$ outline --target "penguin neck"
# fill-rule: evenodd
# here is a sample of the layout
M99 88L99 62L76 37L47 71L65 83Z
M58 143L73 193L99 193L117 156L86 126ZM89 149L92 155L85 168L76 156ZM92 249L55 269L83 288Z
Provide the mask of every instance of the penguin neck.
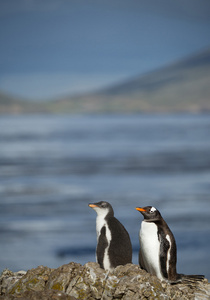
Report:
M165 222L163 218L158 218L156 219L144 219L143 221L147 223L153 223L160 227L164 226L168 227L167 223Z

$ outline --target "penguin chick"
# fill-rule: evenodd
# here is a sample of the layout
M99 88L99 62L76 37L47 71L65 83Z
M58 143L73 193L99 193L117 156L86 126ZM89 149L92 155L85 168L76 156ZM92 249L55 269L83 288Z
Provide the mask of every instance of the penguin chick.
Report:
M132 262L132 247L129 235L124 227L114 216L114 212L112 206L107 202L101 201L97 203L92 203L88 206L92 208L97 212L96 225L97 238L96 259L102 269L111 270L119 265L124 265Z
M172 232L158 210L152 206L142 207L143 208L137 207L136 209L144 216L144 220L142 221L140 230L139 235L140 246L139 257L139 261L140 267L144 269L151 274L156 275L159 279L168 281L171 283L176 283L186 281L190 281L203 280L205 276L201 275L190 275L178 274L176 270L177 256L177 251L176 242Z

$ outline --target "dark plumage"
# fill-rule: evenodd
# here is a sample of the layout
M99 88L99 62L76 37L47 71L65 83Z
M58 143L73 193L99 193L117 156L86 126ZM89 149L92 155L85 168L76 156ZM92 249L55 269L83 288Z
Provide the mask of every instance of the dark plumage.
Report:
M132 262L132 247L129 235L124 227L114 216L114 212L112 206L107 202L101 201L101 202L89 204L89 206L95 210L97 214L96 223L97 239L96 258L101 267L105 269L110 270L114 268L119 265L124 265Z
M152 206L148 206L142 208L138 207L135 209L141 212L145 219L142 222L139 234L140 245L139 258L139 262L140 266L148 272L156 276L162 280L167 280L173 283L184 281L190 281L201 280L205 277L202 275L190 275L178 274L176 270L177 255L177 251L176 242L172 232L158 210Z

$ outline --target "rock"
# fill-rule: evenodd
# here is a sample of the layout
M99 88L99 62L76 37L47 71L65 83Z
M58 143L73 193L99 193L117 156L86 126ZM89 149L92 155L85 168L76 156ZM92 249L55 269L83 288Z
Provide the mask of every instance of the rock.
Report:
M68 295L61 292L51 290L35 291L34 291L30 290L32 291L27 291L20 295L21 296L14 295L10 295L0 296L0 300L17 300L15 299L22 300L59 300L77 300L77 299L73 297Z
M101 269L97 263L89 262L83 266L77 263L72 262L55 269L51 269L47 267L40 266L27 272L22 271L14 273L8 270L4 270L0 278L0 299L9 300L35 300L42 299L51 300L96 299L120 299L124 300L153 299L198 299L196 300L210 299L210 285L206 279L202 281L193 283L172 285L164 281L161 282L157 277L153 276L141 269L138 265L130 264L123 266L119 266L111 272Z
M2 273L0 279L0 295L5 294L5 293L9 286L13 286L18 280L22 278L22 276L26 274L26 271L13 272L7 269L5 269Z

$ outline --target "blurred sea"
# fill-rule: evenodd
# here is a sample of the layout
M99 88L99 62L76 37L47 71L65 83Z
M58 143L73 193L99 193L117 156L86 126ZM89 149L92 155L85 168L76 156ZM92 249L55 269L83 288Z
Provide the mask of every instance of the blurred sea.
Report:
M133 246L133 262L137 264L139 247L138 234L142 215L135 210L136 206L152 205L159 209L175 236L178 250L178 272L188 274L204 274L210 280L210 115L205 114L187 115L102 115L54 116L48 115L26 116L1 116L0 123L0 272L5 268L15 271L43 265L54 268L71 261L83 264L89 261L95 261L96 234L95 229L96 213L88 207L88 203L103 200L109 201L112 205L116 216L125 226L130 234Z

